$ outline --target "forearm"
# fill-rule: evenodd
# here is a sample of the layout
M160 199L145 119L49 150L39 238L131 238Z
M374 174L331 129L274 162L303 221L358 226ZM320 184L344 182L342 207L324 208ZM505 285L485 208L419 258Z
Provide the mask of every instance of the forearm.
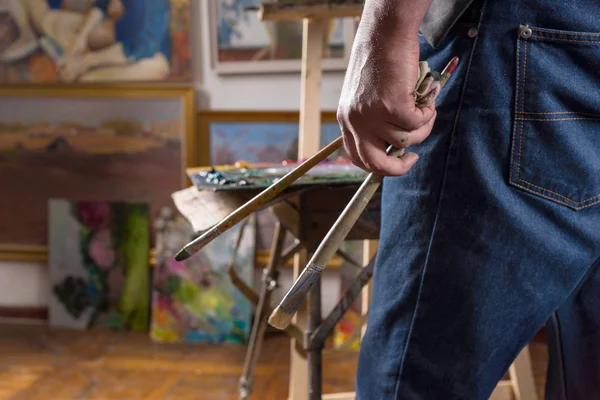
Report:
M417 34L422 21L431 4L432 0L366 0L361 19L361 24L365 34L391 40L412 37Z

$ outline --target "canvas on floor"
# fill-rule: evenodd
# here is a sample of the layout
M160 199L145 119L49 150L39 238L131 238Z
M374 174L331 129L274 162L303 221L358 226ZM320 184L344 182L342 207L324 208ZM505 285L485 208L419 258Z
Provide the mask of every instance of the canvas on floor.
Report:
M254 215L225 232L189 259L181 262L174 261L174 255L193 238L193 231L190 224L181 216L166 208L160 218L155 221L157 234L156 265L153 279L151 337L158 342L246 343L250 330L252 309L251 304L233 284L227 271L235 254L235 260L232 265L239 277L248 285L252 285L255 258L256 232Z
M81 329L100 328L139 331L147 331L149 322L150 284L149 256L150 244L150 230L148 205L143 203L88 201L73 201L62 199L50 199L49 204L49 266L50 286L49 325Z

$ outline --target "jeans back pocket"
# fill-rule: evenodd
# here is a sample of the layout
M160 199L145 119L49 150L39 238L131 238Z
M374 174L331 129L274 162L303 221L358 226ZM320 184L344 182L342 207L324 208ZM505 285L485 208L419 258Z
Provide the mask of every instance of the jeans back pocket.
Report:
M520 26L517 42L517 71L514 119L509 180L510 184L528 192L576 210L580 210L600 203L600 33L573 32L526 26Z

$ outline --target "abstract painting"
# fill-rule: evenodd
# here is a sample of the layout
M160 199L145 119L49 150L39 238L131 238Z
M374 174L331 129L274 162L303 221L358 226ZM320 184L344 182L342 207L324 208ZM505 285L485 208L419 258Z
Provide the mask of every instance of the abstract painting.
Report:
M163 206L171 204L170 194L184 187L185 180L184 169L194 157L187 145L193 133L193 90L186 89L96 88L93 92L83 87L64 89L24 87L17 89L0 89L0 177L4 195L0 197L0 241L3 249L10 245L47 246L47 201L51 198L64 198L83 201L130 201L149 203L151 216L156 216Z
M49 309L49 325L79 329L102 328L146 332L149 324L150 286L149 254L150 244L150 225L147 203L84 202L61 199L51 199L48 206L50 215L49 238L49 272L51 285Z
M252 216L225 232L189 259L181 262L175 261L173 257L194 236L191 226L180 214L176 214L170 209L166 207L155 222L157 231L156 264L154 274L152 296L152 318L150 332L151 338L157 342L243 343L247 341L250 329L252 309L251 304L233 284L230 278L228 269L234 255L233 268L241 279L248 285L252 285L255 255L255 218Z
M191 81L190 14L190 0L0 0L0 83L100 83L122 81Z
M302 21L259 21L256 12L246 11L247 7L259 6L260 0L215 0L210 2L210 13L213 61L216 71L220 73L255 73L300 71L300 62L302 54ZM352 19L346 18L331 19L324 38L323 70L345 70L354 34L355 25Z

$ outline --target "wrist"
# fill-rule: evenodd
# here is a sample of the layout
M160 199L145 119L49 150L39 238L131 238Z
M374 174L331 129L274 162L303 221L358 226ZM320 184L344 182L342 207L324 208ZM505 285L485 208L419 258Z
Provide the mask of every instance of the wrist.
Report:
M432 0L366 0L363 11L360 24L365 26L366 30L371 31L381 37L393 39L413 38L417 36L421 23L431 4Z

